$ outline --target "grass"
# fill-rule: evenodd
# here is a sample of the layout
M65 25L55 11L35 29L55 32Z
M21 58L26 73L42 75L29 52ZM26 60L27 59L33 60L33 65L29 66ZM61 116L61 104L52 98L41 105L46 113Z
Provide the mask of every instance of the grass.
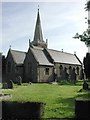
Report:
M66 85L50 84L31 84L33 85L28 84L24 84L21 86L14 85L14 89L5 89L7 90L3 89L2 92L4 93L8 93L12 95L12 98L8 100L13 101L20 101L24 102L29 101L42 102L46 103L45 109L44 118L71 118L75 116L75 111L74 113L75 107L75 98L77 97L81 99L81 98L84 99L90 97L90 92L82 91L84 92L78 92L82 87L82 82L79 82L75 85Z

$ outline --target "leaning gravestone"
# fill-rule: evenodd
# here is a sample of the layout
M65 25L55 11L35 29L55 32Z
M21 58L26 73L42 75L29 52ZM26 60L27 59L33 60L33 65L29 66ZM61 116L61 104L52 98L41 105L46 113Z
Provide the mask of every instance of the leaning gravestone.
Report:
M11 80L7 82L8 86L8 89L12 89L13 88L13 84L12 80Z

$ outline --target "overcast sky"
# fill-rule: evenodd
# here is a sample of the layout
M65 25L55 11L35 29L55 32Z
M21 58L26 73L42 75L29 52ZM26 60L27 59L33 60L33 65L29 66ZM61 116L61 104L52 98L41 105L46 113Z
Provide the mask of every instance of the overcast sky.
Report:
M77 32L81 34L87 29L87 24L84 22L86 22L85 17L87 17L87 13L84 8L85 6L86 0L60 0L58 1L60 2L54 2L58 0L52 0L54 1L49 0L47 1L49 2L41 2L38 0L40 2L35 2L35 0L32 2L29 1L31 0L27 0L24 2L25 0L14 0L19 2L10 2L10 0L3 0L2 5L2 36L1 35L0 38L2 37L2 47L0 44L0 51L1 51L6 55L8 51L10 44L13 50L14 49L22 51L27 51L29 46L28 43L29 39L33 40L34 33L37 15L37 11L38 7L39 4L40 11L40 15L42 28L44 40L48 39L48 48L58 50L60 50L61 52L62 48L64 52L73 53L74 53L75 50L77 55L78 56L82 62L82 60L88 50L85 44L79 40L78 39L74 39L72 38ZM1 9L1 5L0 3L0 7Z

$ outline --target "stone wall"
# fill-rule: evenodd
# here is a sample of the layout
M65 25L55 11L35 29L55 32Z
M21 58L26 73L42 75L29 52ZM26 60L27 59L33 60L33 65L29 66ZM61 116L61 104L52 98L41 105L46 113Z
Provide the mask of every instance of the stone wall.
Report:
M60 80L79 80L81 75L81 70L82 70L81 66L75 65L64 64L56 63L55 66L57 77L58 82Z
M53 81L53 67L47 66L39 66L38 69L38 82L49 82Z
M12 57L11 53L10 52L9 50L6 60L6 81L12 80L15 84L17 81L17 77L20 76L22 77L23 80L23 75L24 69L23 64L17 65Z
M10 79L14 81L15 81L16 76L15 73L15 62L14 62L11 54L9 50L6 60L6 79L7 77L6 81L10 80Z
M29 50L25 59L24 64L24 76L25 82L30 82L28 81L33 82L37 82L37 77L38 79L37 72L37 68L38 64L33 55L31 51L32 50Z

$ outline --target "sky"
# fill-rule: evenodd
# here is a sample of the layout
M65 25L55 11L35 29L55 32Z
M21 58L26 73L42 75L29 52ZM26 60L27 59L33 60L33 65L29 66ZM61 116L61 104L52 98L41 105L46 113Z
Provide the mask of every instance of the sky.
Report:
M82 34L87 28L87 26L85 18L89 14L84 10L85 6L86 0L45 0L43 3L42 0L38 0L38 2L35 1L37 0L33 0L33 2L29 0L12 0L13 1L12 3L11 0L1 0L3 1L0 4L0 16L2 19L2 21L0 21L0 26L2 27L2 31L0 28L0 32L2 32L2 35L0 35L0 51L6 56L11 44L11 48L13 49L27 52L27 51L29 47L29 38L31 41L33 40L35 27L37 15L38 7L39 4L41 23L43 33L43 37L45 41L48 39L48 48L57 50L62 51L62 48L64 52L75 54L73 53L76 52L76 55L81 59L79 60L83 61L83 57L85 56L88 49L85 44L78 39L74 39L73 37L77 32L80 34Z

